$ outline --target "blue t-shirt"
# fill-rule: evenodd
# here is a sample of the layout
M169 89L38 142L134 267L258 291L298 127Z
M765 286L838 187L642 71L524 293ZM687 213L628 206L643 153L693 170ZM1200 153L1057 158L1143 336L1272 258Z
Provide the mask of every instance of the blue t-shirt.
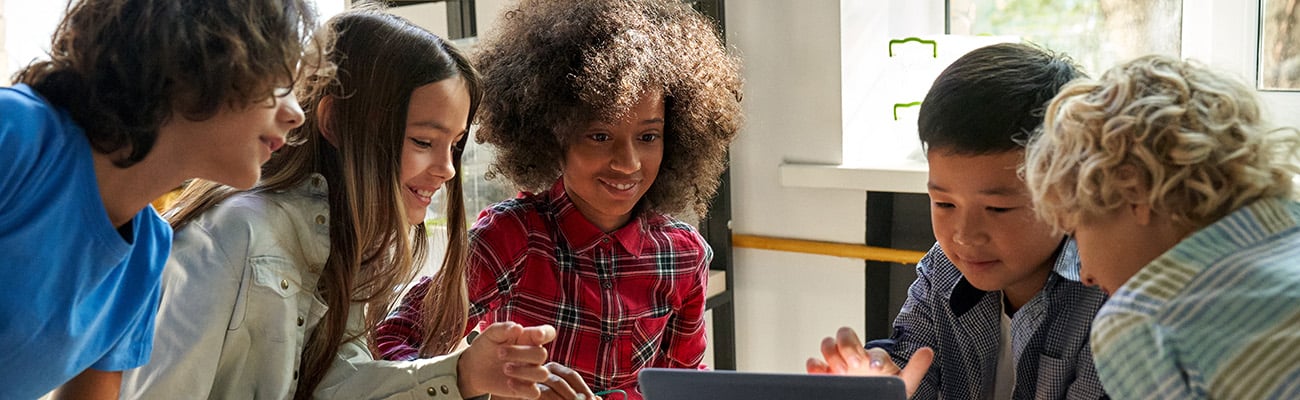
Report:
M127 223L129 242L110 221L99 194L89 141L67 113L55 108L25 85L0 89L0 398L37 398L90 368L107 371L118 371L142 366L152 350L153 327L160 296L160 275L170 250L172 230L151 207L145 207Z

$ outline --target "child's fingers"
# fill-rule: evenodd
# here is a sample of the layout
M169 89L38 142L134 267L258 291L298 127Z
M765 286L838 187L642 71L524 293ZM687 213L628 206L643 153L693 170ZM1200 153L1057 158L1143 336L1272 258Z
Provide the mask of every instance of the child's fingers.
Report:
M508 397L515 397L523 399L537 399L540 395L539 384L532 380L508 379L506 381L507 387L512 394L513 395ZM491 397L495 398L498 396L494 395Z
M531 384L544 382L551 375L548 370L541 366L536 364L527 364L508 362L504 366L504 374L513 381L524 381Z
M922 347L915 352L909 360L906 367L899 373L899 377L903 380L907 388L907 392L909 397L914 393L931 365L933 361L934 353L932 349L928 347Z
M555 327L548 325L539 325L530 327L522 328L522 332L519 336L515 344L520 345L525 345L540 346L548 343L554 340L557 334Z
M820 347L824 361L827 366L829 373L840 374L846 373L848 369L846 364L840 352L836 342L833 338L827 337L822 340Z
M895 375L898 373L899 369L892 359L889 353L883 349L879 348L866 349L866 357L868 360L868 370L880 372L884 374Z
M819 359L815 358L809 358L806 362L806 371L811 374L828 374L832 373L829 365L823 361Z
M840 353L848 367L855 370L861 368L866 358L865 350L861 341L856 333L852 328L846 327L842 327L837 332L836 342L839 348Z
M505 362L528 364L536 365L539 369L546 362L548 355L546 349L539 346L507 345L500 345L497 350L498 359Z
M482 340L487 340L491 343L505 343L514 342L524 331L522 326L513 322L499 322L487 326L475 339L475 341Z
M541 394L538 399L557 400L569 400L578 398L579 394L568 381L558 375L552 374L545 381L541 383L539 387ZM587 394L583 394L583 398L587 398Z
M573 392L576 395L580 394L587 399L596 399L595 395L582 378L577 372L559 363L551 362L546 364L547 369L556 376L562 379Z

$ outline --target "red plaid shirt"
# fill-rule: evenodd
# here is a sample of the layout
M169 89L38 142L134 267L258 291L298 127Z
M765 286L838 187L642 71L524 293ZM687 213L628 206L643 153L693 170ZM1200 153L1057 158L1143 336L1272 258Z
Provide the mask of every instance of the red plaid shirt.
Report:
M559 181L547 192L508 200L483 211L470 233L468 285L471 305L469 328L499 321L513 321L526 326L549 324L557 327L558 339L546 346L551 360L577 370L593 390L622 389L633 399L641 399L636 374L644 367L699 368L707 342L703 325L708 267L713 252L692 226L659 213L644 213L608 235L588 221L574 206ZM416 359L421 338L417 326L421 300L428 287L428 278L421 281L379 328L376 343L384 359Z

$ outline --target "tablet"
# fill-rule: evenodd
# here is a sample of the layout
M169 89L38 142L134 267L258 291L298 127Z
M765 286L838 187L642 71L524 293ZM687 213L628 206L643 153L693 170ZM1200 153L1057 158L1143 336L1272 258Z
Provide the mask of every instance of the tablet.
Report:
M870 400L906 400L905 386L901 379L894 377L863 377L811 374L754 373L748 372L647 368L639 372L639 385L646 400L741 400L758 399L777 400L814 399L833 400L837 399Z

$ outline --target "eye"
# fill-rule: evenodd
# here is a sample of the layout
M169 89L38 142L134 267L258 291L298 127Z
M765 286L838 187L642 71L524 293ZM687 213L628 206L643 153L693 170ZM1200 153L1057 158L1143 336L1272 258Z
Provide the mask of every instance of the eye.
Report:
M592 134L589 134L588 137L590 139L597 142L603 142L608 141L611 139L609 134L605 133L596 133Z
M283 98L289 96L292 92L292 88L288 87L278 87L273 90L273 96L279 98Z
M1016 207L987 207L987 210L994 213L1005 213L1016 210L1018 208Z
M426 141L414 138L410 138L410 141L420 148L431 148L432 144L432 142L430 141Z
M660 139L662 135L655 133L646 133L641 135L639 139L643 142L651 143L656 141Z
M955 208L955 205L951 203L941 202L935 202L933 203L934 207L944 209L950 209Z

